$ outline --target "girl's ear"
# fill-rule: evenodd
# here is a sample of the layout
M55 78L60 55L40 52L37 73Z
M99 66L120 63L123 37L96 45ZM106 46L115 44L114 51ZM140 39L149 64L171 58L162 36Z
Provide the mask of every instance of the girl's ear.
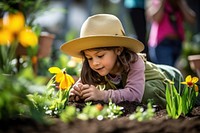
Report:
M121 55L122 52L124 48L123 47L119 47L115 49L115 52L118 56Z

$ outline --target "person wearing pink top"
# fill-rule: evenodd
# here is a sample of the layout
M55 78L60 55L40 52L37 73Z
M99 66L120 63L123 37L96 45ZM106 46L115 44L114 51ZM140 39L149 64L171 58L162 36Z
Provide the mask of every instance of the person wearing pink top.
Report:
M159 64L164 64L172 66L175 66L175 64L182 51L182 44L184 40L184 22L194 23L195 21L195 12L189 8L185 0L153 0L148 9L147 10L147 15L151 20L151 26L148 44L150 48L149 47L150 58L152 62Z
M69 100L73 101L77 101L81 100L86 102L89 101L102 101L108 103L110 100L115 103L118 103L126 101L131 102L135 101L141 103L147 104L150 99L156 104L164 108L166 103L165 98L165 89L166 87L164 81L169 78L170 80L175 79L180 79L181 75L179 71L169 66L158 66L150 62L146 61L144 56L139 53L144 49L144 45L136 39L126 36L122 25L120 21L116 16L109 14L97 14L89 17L83 24L80 33L80 38L75 39L65 43L61 47L61 51L68 55L83 59L82 69L79 80L75 83L70 91L70 96Z

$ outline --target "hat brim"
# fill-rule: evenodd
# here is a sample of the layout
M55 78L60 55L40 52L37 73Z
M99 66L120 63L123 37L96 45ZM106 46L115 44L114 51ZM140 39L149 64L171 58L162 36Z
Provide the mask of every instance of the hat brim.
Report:
M137 53L141 52L144 48L144 47L143 43L133 38L132 38L125 36L90 36L86 37L75 39L71 41L67 42L63 44L62 44L60 48L62 52L68 55L80 58L82 58L81 51L84 50L101 47L113 47L117 46L124 47L128 48L134 52Z

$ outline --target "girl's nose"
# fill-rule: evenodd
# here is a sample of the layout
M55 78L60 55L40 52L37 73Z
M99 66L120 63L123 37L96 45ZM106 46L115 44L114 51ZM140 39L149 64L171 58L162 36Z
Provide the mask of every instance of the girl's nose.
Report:
M99 61L95 60L93 61L93 65L99 65L100 64Z

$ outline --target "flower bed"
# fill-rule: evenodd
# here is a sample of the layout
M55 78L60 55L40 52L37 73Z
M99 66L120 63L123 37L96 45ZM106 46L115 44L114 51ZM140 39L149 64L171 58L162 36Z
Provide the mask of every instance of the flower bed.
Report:
M164 133L169 132L181 132L186 133L191 132L196 133L194 132L199 132L200 126L200 107L195 107L189 116L185 117L181 116L180 118L176 119L171 119L167 118L166 110L157 110L152 120L144 121L140 122L133 120L128 119L128 115L130 115L136 108L140 104L136 103L131 103L125 102L118 105L125 107L124 108L125 112L123 113L127 116L122 116L118 118L101 120L93 119L85 121L79 119L75 119L74 121L67 123L62 122L59 118L47 118L53 122L53 123L45 125L37 122L29 118L21 118L9 120L0 123L0 132L5 133L13 133L17 132L24 133L36 133L34 132L41 133L77 133L83 132L92 133L115 133L113 132L127 133L131 132L138 133L145 132L143 133L152 132L160 132ZM73 103L78 107L82 107L82 104Z
M190 94L194 93L194 97L190 97L186 102L184 99L188 91L186 87L184 95L180 95L175 90L172 80L168 89L172 90L165 95L169 97L166 104L170 107L165 110L151 103L146 105L134 102L124 102L117 104L115 104L110 101L108 104L100 102L72 102L68 101L68 96L70 88L74 81L71 76L66 73L65 69L62 70L56 67L52 67L48 70L55 75L50 79L43 93L31 93L24 90L30 90L25 86L25 82L16 76L15 78L7 78L5 75L3 81L9 80L7 82L3 82L3 88L2 93L4 97L0 97L3 100L7 102L7 104L2 104L1 107L0 133L10 133L21 132L19 133L27 132L31 133L36 132L47 133L51 133L55 132L60 133L66 132L70 133L85 132L89 133L108 132L110 133L115 132L177 132L186 132L190 131L194 132L198 132L200 125L200 107L195 107L193 103L187 103L191 99L196 98L196 90L199 88L195 85L199 78L189 76L186 77L186 81L181 83L187 84L188 88L194 90ZM13 100L6 99L7 94L12 91L14 87L17 91L15 96L17 100L11 99ZM182 103L186 103L186 108L181 108ZM18 97L21 94L28 96L23 98ZM13 84L10 88L9 82ZM17 82L20 85L15 86ZM11 104L14 106L6 106ZM184 109L187 109L186 114ZM178 96L179 100L176 100ZM26 91L22 93L21 91ZM175 114L171 113L175 112Z

